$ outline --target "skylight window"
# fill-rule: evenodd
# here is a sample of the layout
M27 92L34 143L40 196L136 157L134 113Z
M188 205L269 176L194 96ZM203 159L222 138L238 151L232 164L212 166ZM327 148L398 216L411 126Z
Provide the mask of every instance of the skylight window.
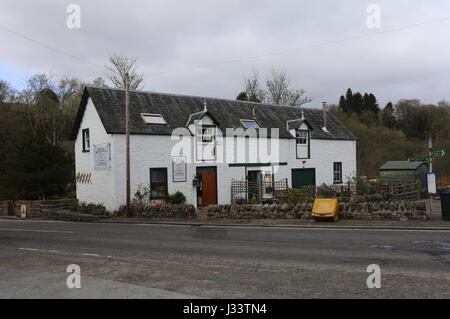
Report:
M141 115L146 124L152 124L167 124L167 123L164 119L161 114L157 114L141 113Z
M254 120L241 120L241 122L244 126L246 128L250 128L259 129L260 127L258 123Z

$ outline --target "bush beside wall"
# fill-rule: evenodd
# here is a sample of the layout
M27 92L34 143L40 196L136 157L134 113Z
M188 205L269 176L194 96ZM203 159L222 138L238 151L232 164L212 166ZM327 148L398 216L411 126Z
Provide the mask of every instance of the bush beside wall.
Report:
M132 203L130 209L130 217L141 217L164 218L192 218L196 217L195 211L196 211L195 207L190 204L178 204L158 206L147 205L139 203ZM121 206L117 212L115 212L115 215L120 216L125 216L125 206Z

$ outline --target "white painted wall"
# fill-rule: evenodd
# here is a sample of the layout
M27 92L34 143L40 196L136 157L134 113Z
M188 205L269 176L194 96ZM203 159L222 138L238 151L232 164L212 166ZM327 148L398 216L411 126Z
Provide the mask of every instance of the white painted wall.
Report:
M196 188L191 184L197 167L206 166L217 166L218 204L229 204L231 199L231 179L245 180L245 167L229 167L229 163L222 162L220 156L217 161L209 161L202 163L195 162L195 156L187 166L187 182L173 182L173 175L171 159L171 149L178 141L173 141L167 136L131 135L130 141L131 145L131 179L132 185L131 190L132 198L139 185L148 186L150 181L149 171L151 167L168 167L168 185L169 193L173 194L177 191L184 193L189 203L196 204ZM296 159L296 150L295 140L280 139L279 160L276 162L287 162L288 166L274 166L274 180L276 181L287 178L289 186L292 186L291 179L291 168L316 168L316 184L333 184L333 162L342 162L344 182L356 173L356 154L355 141L341 140L325 140L311 139L311 159ZM117 199L117 205L125 203L125 135L114 135L113 138L116 151L113 159L116 164L115 195ZM247 168L249 170L271 171L270 167L263 166ZM239 154L247 153L243 149L239 149ZM194 137L187 137L193 143ZM232 139L228 137L224 140ZM191 154L196 154L193 150Z
M234 159L234 162L255 162L248 154L254 155L257 151L253 138L249 138L247 143L242 143L246 139L242 137L234 137L218 138L217 160L201 163L195 162L195 138L191 136L184 136L190 148L190 154L186 154L193 160L187 163L187 182L173 182L173 175L171 153L174 146L180 144L169 136L139 135L130 135L131 168L131 196L133 197L139 185L149 186L150 180L150 167L166 167L168 174L168 188L170 195L180 190L186 197L188 202L196 204L196 188L191 184L198 166L217 166L218 204L228 204L231 200L231 179L245 180L245 167L229 167L225 154L219 149L223 147L226 151L226 146L230 147L230 140L235 144L233 148L242 159ZM89 203L100 203L110 210L114 210L126 202L125 181L125 135L121 134L111 135L107 134L91 101L89 100L75 145L76 151L76 172L92 173L92 184L77 184L77 198L81 201ZM274 180L277 181L287 177L289 186L292 186L291 173L292 168L316 168L316 185L333 183L333 162L342 162L343 174L343 181L356 174L356 141L310 139L310 159L296 159L296 146L295 139L279 139L278 158L271 162L287 162L288 166L274 166ZM111 143L111 171L94 171L93 144ZM83 154L81 132L83 128L90 128L91 152ZM248 170L270 171L270 167L250 167ZM244 145L248 148L250 143L250 151L246 152Z
M114 161L111 162L111 170L107 171L100 171L94 170L94 144L111 143L111 154L114 154L115 150L112 140L112 136L106 132L91 99L89 99L86 106L86 110L79 129L75 143L75 168L76 174L80 173L85 174L91 174L91 184L76 183L76 189L77 197L80 202L103 204L107 209L112 210L116 208L116 197L114 191ZM88 127L90 134L90 152L82 152L82 130Z

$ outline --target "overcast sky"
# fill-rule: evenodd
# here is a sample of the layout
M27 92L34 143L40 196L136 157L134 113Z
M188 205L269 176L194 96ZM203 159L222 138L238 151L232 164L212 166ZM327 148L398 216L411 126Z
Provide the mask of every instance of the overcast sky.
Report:
M287 70L293 88L304 88L313 100L310 106L320 106L322 101L337 103L339 98L349 87L356 91L375 93L382 107L388 102L404 98L417 98L426 103L435 103L442 99L450 100L450 0L388 0L384 1L346 0L272 1L260 0L193 0L165 1L139 0L132 1L90 0L0 0L0 78L19 88L23 87L28 76L38 73L50 73L56 76L75 76L87 82L104 75L103 67L112 53L138 58L139 71L145 75L145 90L228 98L235 98L243 86L243 77L257 70L263 81L272 67ZM81 28L70 29L66 25L68 5L74 3L81 6ZM381 9L381 28L367 28L368 4L377 4ZM83 62L37 44L30 39L80 58ZM17 32L20 36L6 31L2 27Z

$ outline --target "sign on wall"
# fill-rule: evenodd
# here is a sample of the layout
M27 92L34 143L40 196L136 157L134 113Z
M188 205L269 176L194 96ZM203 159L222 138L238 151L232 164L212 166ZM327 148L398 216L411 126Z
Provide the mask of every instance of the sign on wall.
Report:
M110 152L110 143L103 143L105 144L100 144L94 145L94 170L110 170L111 153Z
M173 175L173 182L186 182L186 158L183 156L175 156L177 157L172 157Z
M428 173L427 176L427 184L428 194L435 194L437 193L436 180L436 174L434 173Z

